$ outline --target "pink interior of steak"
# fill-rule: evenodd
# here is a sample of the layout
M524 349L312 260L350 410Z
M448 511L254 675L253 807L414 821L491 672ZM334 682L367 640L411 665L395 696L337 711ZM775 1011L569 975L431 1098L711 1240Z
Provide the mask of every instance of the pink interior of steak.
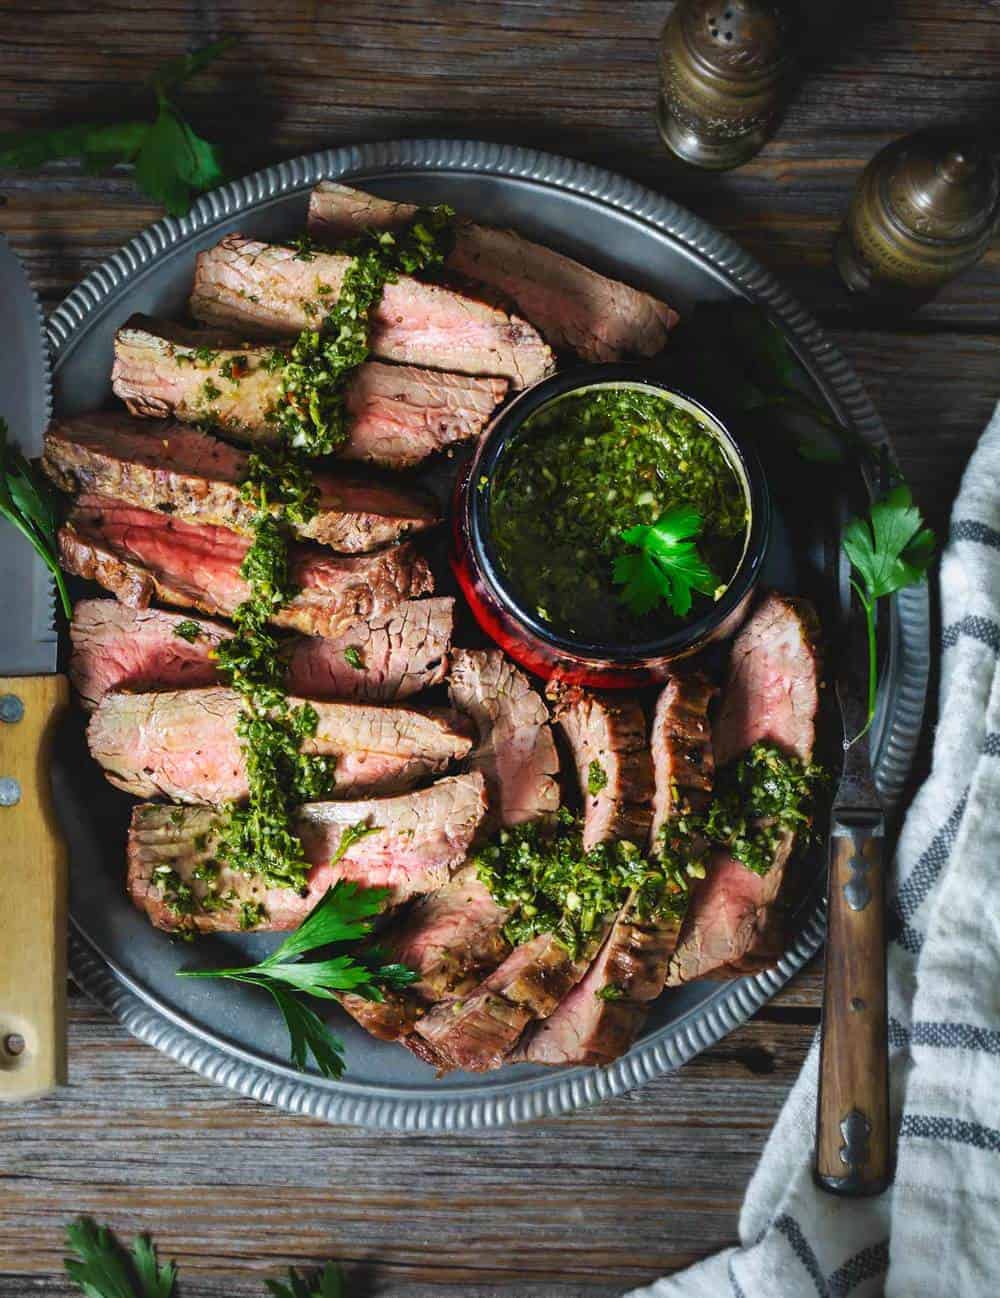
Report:
M603 275L572 259L522 237L515 232L461 220L456 223L454 246L447 263L449 269L469 280L484 283L511 300L556 348L571 348L589 361L618 361L632 355L652 356L661 350L678 318L673 310L649 295ZM391 202L333 182L321 182L310 196L309 227L316 237L332 245L355 236L366 229L397 229L411 219L417 210L413 205Z

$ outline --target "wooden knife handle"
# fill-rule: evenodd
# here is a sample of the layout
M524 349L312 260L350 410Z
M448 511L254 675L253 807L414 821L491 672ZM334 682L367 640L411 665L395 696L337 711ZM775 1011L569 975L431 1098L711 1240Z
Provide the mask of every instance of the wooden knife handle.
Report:
M66 1080L65 1017L66 986L67 858L52 806L50 779L51 750L57 719L68 702L68 684L62 675L0 678L0 1028L0 1100L15 1101L43 1094Z
M879 812L860 811L855 815L834 817L830 839L828 926L823 1004L816 1147L816 1179L823 1189L846 1197L879 1194L890 1182L885 910L885 824Z

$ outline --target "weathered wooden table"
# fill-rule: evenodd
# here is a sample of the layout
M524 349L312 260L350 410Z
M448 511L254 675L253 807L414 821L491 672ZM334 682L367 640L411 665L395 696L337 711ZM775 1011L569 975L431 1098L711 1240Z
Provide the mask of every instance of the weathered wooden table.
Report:
M779 275L823 321L870 388L926 514L942 530L963 465L997 395L998 259L995 253L915 315L878 312L845 297L830 266L830 244L861 165L890 138L925 124L991 119L1000 68L1000 7L995 0L864 0L823 5L807 74L777 138L749 165L725 176L698 175L669 162L653 123L656 37L667 7L661 0L398 0L394 3L161 0L93 4L78 0L1 0L0 126L12 129L145 112L140 79L151 66L229 30L244 34L243 44L183 94L199 130L227 145L236 173L319 147L365 139L444 133L522 143L597 162L665 192L723 228ZM733 1241L743 1189L817 1024L819 975L814 965L746 1027L677 1073L610 1105L569 1118L488 1135L427 1139L330 1128L235 1098L127 1037L109 1017L75 994L71 1002L71 1085L57 1097L0 1112L0 1295L69 1295L61 1269L63 1227L76 1214L90 1213L126 1232L149 1230L182 1266L185 1293L238 1297L262 1292L261 1278L286 1264L343 1258L361 1292L412 1298L451 1293L470 1298L562 1298L611 1295ZM136 192L126 169L97 179L63 164L39 174L0 177L0 226L27 261L48 306L121 243L160 214Z

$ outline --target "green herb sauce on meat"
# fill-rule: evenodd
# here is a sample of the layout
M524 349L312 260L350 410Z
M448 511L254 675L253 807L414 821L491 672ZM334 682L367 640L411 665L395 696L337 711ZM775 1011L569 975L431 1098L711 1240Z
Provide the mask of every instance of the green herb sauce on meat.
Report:
M316 513L318 494L308 460L335 450L347 437L346 389L351 373L368 356L370 319L386 285L399 275L442 263L447 251L450 209L420 212L401 233L366 236L348 248L352 258L337 299L324 303L325 316L314 327L302 332L289 351L274 350L266 367L280 375L280 398L270 418L278 433L277 445L251 453L241 495L254 508L252 543L239 569L250 591L233 615L237 633L214 651L218 668L243 700L237 730L247 770L249 796L245 805L227 807L218 831L218 855L231 869L261 876L268 887L303 888L309 866L291 820L296 804L325 797L332 787L335 773L331 758L301 752L303 741L316 732L317 714L311 706L290 707L284 684L285 667L268 621L298 593L288 563L292 524L303 524ZM234 357L220 376L238 382L245 357ZM261 921L262 915L244 908L240 922L251 928ZM299 244L300 259L311 260L310 244ZM218 396L220 391L207 379L205 395Z
M703 861L712 848L724 848L747 869L765 875L774 862L775 854L783 835L810 827L812 819L812 806L816 791L826 776L821 765L804 762L768 743L758 742L745 754L718 772L712 799L705 812L682 811L663 826L658 847L659 858L666 866L679 866L682 862Z
M686 894L682 881L673 877L672 870L645 859L639 847L628 841L601 844L585 853L582 843L582 829L579 819L566 809L560 809L553 828L534 822L505 829L473 859L480 879L500 905L513 911L505 926L505 936L516 946L544 932L553 932L575 957L589 951L602 935L606 925L628 901L642 917L676 914L677 899Z

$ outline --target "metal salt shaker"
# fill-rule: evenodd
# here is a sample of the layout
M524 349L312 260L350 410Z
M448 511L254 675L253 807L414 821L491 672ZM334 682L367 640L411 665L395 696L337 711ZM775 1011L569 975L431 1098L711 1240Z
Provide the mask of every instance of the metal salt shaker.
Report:
M870 160L859 181L835 247L835 263L848 290L886 299L919 301L932 295L939 287L978 260L987 249L997 220L1000 185L996 160L974 133L952 130L925 130L892 143Z
M662 31L659 48L660 90L657 113L659 130L668 148L684 161L706 169L723 170L740 165L758 152L775 128L787 94L793 64L794 30L790 8L780 0L678 0Z

